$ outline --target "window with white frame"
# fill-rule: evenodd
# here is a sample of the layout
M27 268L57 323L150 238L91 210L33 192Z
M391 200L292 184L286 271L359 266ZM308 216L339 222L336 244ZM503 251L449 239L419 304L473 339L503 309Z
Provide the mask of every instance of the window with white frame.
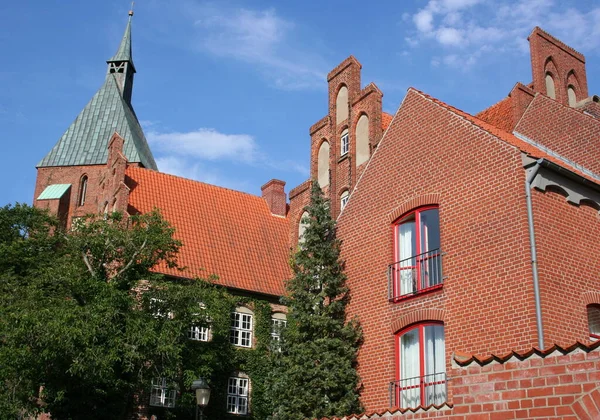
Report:
M210 326L193 325L193 323L188 331L188 339L196 341L205 341L205 342L210 340ZM207 317L202 318L203 314L201 312L193 314L193 318L199 318L198 323L203 322L210 322L210 319L205 318ZM206 311L206 305L201 301L199 304L201 311Z
M167 384L166 378L153 378L152 383L150 395L150 406L165 407L170 408L175 407L176 394L176 390L171 388Z
M590 338L592 341L596 341L600 339L600 305L594 304L587 305L588 325Z
M340 200L341 204L340 210L343 210L345 207L347 203L349 198L349 194L348 189L341 194Z
M249 381L250 380L246 377L239 376L229 377L228 383L227 396L227 412L234 414L248 414Z
M282 329L286 327L287 324L286 315L282 313L274 313L271 320L272 321L271 336L273 341L278 342L280 341Z
M349 151L349 138L348 129L346 129L342 132L341 137L341 156L342 156L346 155Z
M230 341L232 345L250 348L252 344L253 314L248 308L240 307L236 309L236 311L231 314L231 326Z

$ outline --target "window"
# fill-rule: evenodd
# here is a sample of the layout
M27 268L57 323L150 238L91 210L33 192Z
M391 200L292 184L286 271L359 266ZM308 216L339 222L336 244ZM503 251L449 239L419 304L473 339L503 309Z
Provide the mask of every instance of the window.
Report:
M349 197L349 193L346 189L341 195L341 200L340 198L341 204L340 210L343 210L345 207L348 201Z
M438 209L434 207L424 207L412 212L405 216L394 226L395 236L395 247L394 252L396 261L389 266L390 280L390 299L396 299L438 286L443 283L440 244L439 215Z
M252 314L250 310L246 308L241 307L231 314L231 328L230 341L232 345L243 347L252 347Z
M588 322L590 338L595 341L600 339L600 305L593 304L587 306L587 310Z
M191 325L188 331L188 338L195 341L205 341L205 342L210 340L210 326ZM192 317L201 319L205 322L210 322L210 319L206 319L206 317L202 318L202 313L195 313ZM206 306L203 302L199 302L199 306L202 311L206 310Z
M349 150L349 140L348 129L346 129L342 132L341 137L341 156L343 156L347 154Z
M446 381L445 348L444 325L432 323L424 323L412 327L396 336L397 353L397 381L393 382L389 390L394 393L389 397L395 401L395 405L401 408L414 408L420 406L427 406L432 404L439 405L445 402L447 394Z
M249 379L248 378L237 376L229 378L228 382L227 399L227 412L235 414L248 414Z
M280 341L280 334L282 329L286 327L287 324L286 315L282 313L275 313L271 319L272 323L271 334L272 340L277 342Z
M80 184L79 197L78 204L79 206L83 206L85 204L87 189L88 178L85 174L81 179Z
M165 407L170 408L175 407L176 393L176 389L171 389L167 386L167 382L165 378L155 378L152 380L152 384L150 396L150 405L152 406Z

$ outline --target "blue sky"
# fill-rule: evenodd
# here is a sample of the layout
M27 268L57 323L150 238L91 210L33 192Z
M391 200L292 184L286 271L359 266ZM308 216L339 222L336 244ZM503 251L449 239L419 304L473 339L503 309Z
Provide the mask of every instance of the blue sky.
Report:
M327 114L327 73L351 53L363 64L362 86L374 81L384 93L383 110L394 114L410 85L473 114L503 98L517 81L531 82L527 36L536 24L586 55L590 95L600 93L596 75L600 66L600 4L592 0L444 0L318 1L138 0L133 20L133 54L137 72L132 102L162 171L260 195L260 186L273 177L287 181L286 192L308 178L310 126ZM3 136L0 158L0 206L15 201L31 203L36 174L35 165L47 153L104 81L107 59L115 53L124 30L130 5L127 0L98 0L50 2L46 0L1 2L0 56L4 57L0 77L0 126Z

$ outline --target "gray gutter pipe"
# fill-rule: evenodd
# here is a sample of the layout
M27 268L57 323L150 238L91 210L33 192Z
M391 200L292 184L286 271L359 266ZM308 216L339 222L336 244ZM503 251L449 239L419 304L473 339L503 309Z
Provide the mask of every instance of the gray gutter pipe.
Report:
M531 259L533 279L534 292L536 316L536 322L538 337L538 346L542 351L544 348L544 339L541 307L537 261L537 255L533 219L531 191L531 184L538 172L541 165L544 161L544 159L539 159L526 178L525 184L527 208L528 224L529 229L530 245Z

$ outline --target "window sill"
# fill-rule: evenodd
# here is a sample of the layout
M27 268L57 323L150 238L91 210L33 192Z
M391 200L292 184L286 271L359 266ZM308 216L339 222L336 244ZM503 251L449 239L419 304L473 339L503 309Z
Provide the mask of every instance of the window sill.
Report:
M419 290L411 294L402 295L402 296L395 297L389 300L390 303L397 303L412 299L421 296L426 295L439 290L443 289L443 283L428 288Z
M338 160L338 163L343 162L341 161L345 160L349 158L349 154L348 152L343 155L342 154Z

